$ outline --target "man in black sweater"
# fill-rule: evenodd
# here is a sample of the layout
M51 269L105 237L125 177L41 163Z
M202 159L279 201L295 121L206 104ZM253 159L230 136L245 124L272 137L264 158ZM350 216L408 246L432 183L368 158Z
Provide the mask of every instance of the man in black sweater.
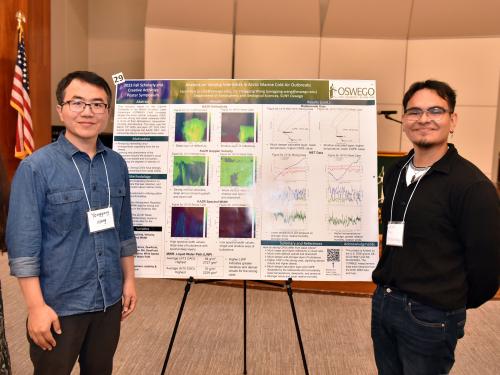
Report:
M500 267L500 215L498 195L492 183L476 166L459 155L453 144L447 143L449 134L453 134L457 124L457 116L455 112L456 94L450 86L443 82L430 80L413 83L403 98L403 131L413 145L413 150L387 173L384 179L384 203L382 211L383 233L383 254L373 274L373 281L378 285L372 301L372 335L375 357L379 374L447 374L453 365L457 340L463 337L467 308L476 308L493 297L498 290Z

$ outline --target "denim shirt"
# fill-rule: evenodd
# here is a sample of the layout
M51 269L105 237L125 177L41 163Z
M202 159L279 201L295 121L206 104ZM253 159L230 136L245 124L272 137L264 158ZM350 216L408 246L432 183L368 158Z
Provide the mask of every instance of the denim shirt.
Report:
M57 141L42 148L21 162L12 181L6 237L11 275L18 277L39 277L45 303L54 309L60 317L88 312L101 311L118 302L122 296L123 279L121 257L134 255L137 249L132 222L128 171L125 160L117 153L97 141L97 152L93 159L76 148L61 134ZM113 209L115 228L90 234L87 218L88 204L80 177L74 165L73 159L80 171L92 210L108 207L108 188L105 167L108 173L111 204Z

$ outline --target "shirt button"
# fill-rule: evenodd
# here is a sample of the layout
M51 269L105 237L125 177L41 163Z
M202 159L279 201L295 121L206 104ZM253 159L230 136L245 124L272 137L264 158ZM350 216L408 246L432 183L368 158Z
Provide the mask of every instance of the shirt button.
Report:
M102 252L100 252L99 251L98 256L102 256Z
M96 191L96 185L93 186L93 191Z
M387 293L391 293L393 291L389 288L387 288L386 291Z

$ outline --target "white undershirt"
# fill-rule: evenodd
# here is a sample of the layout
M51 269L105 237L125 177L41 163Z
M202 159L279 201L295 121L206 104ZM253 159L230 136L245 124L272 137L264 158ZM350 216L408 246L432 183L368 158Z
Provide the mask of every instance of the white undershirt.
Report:
M407 168L406 177L406 182L407 186L421 178L430 168L431 167L415 167L413 164L413 160L408 164Z

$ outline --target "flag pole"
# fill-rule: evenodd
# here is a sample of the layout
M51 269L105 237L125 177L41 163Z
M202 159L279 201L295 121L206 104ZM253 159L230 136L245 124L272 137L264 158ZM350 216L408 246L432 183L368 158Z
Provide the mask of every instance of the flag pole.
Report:
M18 113L17 119L16 130L15 158L23 159L34 151L33 124L31 114L31 101L29 95L29 80L26 53L24 39L24 34L23 23L26 23L26 17L19 9L16 13L18 41L16 60L10 104Z

